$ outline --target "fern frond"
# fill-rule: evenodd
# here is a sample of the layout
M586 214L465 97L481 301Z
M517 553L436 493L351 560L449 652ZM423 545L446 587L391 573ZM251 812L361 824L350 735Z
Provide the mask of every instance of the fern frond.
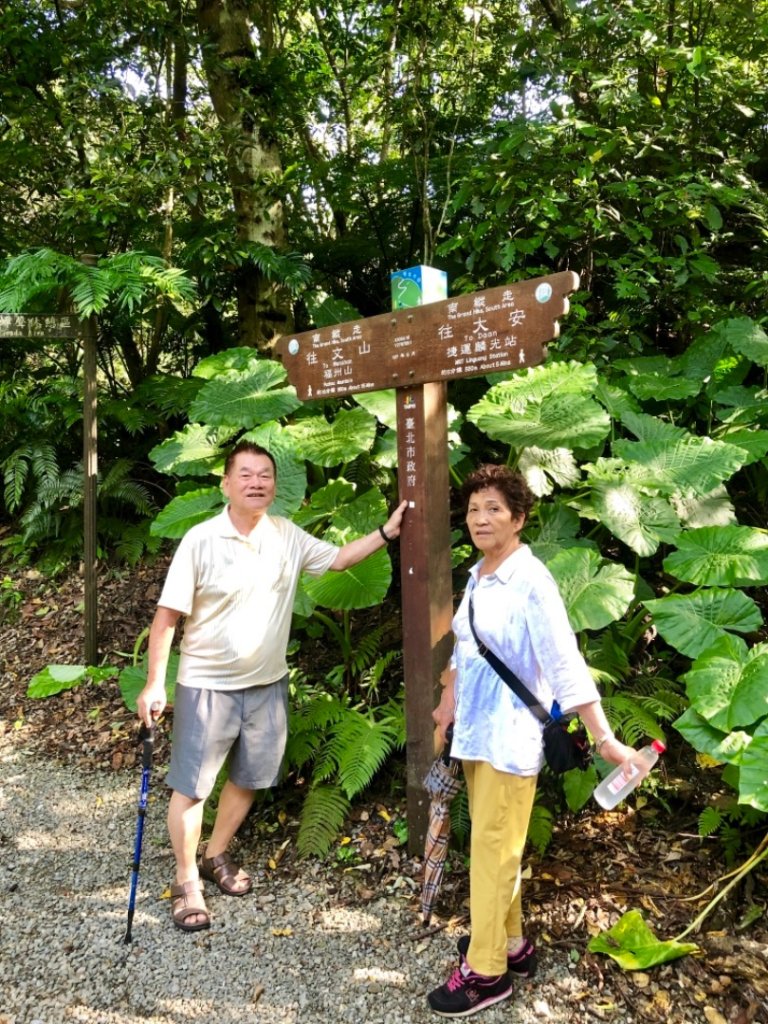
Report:
M461 789L451 802L449 810L451 823L451 833L457 846L462 849L466 844L469 838L471 830L471 822L469 811L468 795L465 787Z
M310 855L323 856L327 853L340 831L351 805L338 786L318 786L310 789L304 801L300 817L300 823L297 839L297 850L301 857Z
M614 694L609 697L604 697L602 701L606 716L613 729L630 745L635 746L647 736L662 739L663 735L658 723L658 719L643 704L642 700L628 694Z
M344 750L339 759L338 773L341 787L350 799L362 791L368 784L396 747L397 729L387 722L377 721L369 717L360 716L355 728L350 718L350 732L345 736L346 744Z
M551 811L545 806L537 801L534 805L528 827L528 839L538 853L542 854L550 844L554 828L554 817Z
M723 821L723 816L717 808L713 807L707 807L701 813L698 820L698 834L702 837L706 837L718 831Z

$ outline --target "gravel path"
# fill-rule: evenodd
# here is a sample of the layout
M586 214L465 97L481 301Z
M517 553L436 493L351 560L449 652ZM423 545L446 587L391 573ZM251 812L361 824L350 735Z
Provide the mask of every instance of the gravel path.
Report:
M171 926L166 892L173 863L165 832L165 789L159 784L150 796L132 944L124 940L140 773L87 774L50 764L0 732L0 1024L185 1024L214 1021L220 1024L353 1024L419 1024L440 1019L428 1010L424 994L443 979L454 963L456 932L449 928L426 939L414 940L415 921L411 888L394 884L363 906L343 905L326 868L310 862L298 881L254 871L254 893L239 900L222 896L208 886L213 925L207 933L183 934ZM569 970L565 952L545 956L535 983L520 984L513 998L481 1014L485 1024L559 1024L595 1018L585 1012L583 984ZM631 1024L632 1017L609 1015L613 1024Z

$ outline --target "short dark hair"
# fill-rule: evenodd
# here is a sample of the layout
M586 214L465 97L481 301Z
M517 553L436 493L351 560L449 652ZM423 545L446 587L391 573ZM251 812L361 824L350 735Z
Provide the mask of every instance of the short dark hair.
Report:
M255 455L265 455L271 462L273 467L275 479L277 479L277 465L274 457L268 450L254 442L244 441L239 442L231 449L226 458L224 468L224 475L229 475L236 457L239 453L246 452Z
M463 483L461 492L466 515L471 496L479 491L491 488L497 489L502 496L513 517L523 516L526 521L536 499L522 474L504 465L485 464L480 466L470 474Z

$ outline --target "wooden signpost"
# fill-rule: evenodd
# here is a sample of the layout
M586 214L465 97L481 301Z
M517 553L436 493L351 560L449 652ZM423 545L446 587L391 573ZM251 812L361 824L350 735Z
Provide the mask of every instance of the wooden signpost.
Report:
M447 414L447 381L532 366L544 361L546 343L559 335L558 319L568 313L568 296L579 287L578 274L568 271L281 338L275 349L301 399L308 400L390 388L396 388L399 498L409 501L400 539L407 748L407 805L410 853L417 854L423 849L429 804L422 783L434 757L432 712L436 685L450 655L453 600L451 581Z
M74 339L81 336L83 345L84 398L83 415L83 454L84 476L83 509L84 555L84 622L85 645L84 656L86 665L96 665L98 661L98 620L96 536L97 476L97 373L95 324L92 317L82 320L72 315L57 315L37 316L18 314L0 316L0 339Z

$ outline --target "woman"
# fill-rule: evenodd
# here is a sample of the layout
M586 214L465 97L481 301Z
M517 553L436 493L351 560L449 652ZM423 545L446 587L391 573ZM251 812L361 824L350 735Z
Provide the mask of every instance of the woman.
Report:
M471 818L470 903L471 935L458 940L461 962L445 984L428 995L429 1006L443 1016L466 1016L502 1000L512 993L512 976L529 977L535 969L535 949L523 935L520 884L520 866L539 772L543 762L541 725L480 653L469 622L471 600L477 637L512 669L547 709L555 698L565 711L577 711L595 740L595 748L609 763L624 764L636 751L615 739L601 706L598 691L579 650L561 597L552 576L519 537L535 500L523 477L505 466L483 465L466 479L463 489L468 529L483 558L471 569L471 579L453 621L455 647L440 704L432 714L443 735L453 721L452 756L462 760L467 783Z

